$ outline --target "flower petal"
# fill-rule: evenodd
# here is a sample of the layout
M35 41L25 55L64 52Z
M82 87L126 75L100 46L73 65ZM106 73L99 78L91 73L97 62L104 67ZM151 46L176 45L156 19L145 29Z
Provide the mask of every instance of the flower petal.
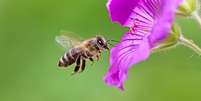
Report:
M134 8L135 8L140 0L108 0L107 7L111 18L113 22L118 22L123 25L124 25L124 24L127 20L131 13L133 9Z
M121 90L123 90L123 86L124 82L127 78L128 74L128 69L134 64L136 64L148 58L149 54L150 54L150 50L149 43L146 37L141 37L141 39L138 38L139 36L132 35L132 33L126 33L123 37L120 43L113 48L112 48L111 52L110 63L110 68L104 79L107 85L111 86L115 86Z
M169 35L172 25L173 22L175 17L175 13L178 7L183 1L184 0L160 0L162 1L161 4L161 8L160 6L161 10L160 13L161 13L159 18L155 21L155 25L153 26L152 33L149 37L150 43L152 43L152 46L154 46L165 39Z
M104 79L107 85L114 86L118 87L121 90L123 90L123 84L124 82L127 78L129 68L134 64L136 64L146 59L147 59L150 54L150 50L157 44L164 40L169 34L172 24L174 20L176 10L179 5L183 0L110 0L107 5L112 21L117 22L119 22L122 26L126 26L130 28L129 32L125 34L121 40L121 42L114 47L111 51L110 64L110 68Z

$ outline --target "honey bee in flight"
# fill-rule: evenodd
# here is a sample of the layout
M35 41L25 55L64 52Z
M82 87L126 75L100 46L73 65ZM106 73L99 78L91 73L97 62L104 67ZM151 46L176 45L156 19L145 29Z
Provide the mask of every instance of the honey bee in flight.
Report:
M93 62L95 57L98 60L100 58L101 52L103 52L105 50L109 50L108 43L108 41L102 36L98 36L82 41L78 40L67 35L59 35L61 36L57 36L56 39L57 43L58 43L65 48L67 48L67 50L63 56L60 59L58 63L58 66L64 68L69 66L75 63L76 64L74 69L73 73L82 72L84 71L86 64L86 60L88 60L88 59Z

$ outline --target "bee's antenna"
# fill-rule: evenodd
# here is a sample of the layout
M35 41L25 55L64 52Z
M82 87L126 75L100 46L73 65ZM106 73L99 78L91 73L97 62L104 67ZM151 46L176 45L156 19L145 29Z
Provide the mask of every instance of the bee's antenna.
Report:
M110 39L111 40L107 40L107 42L114 42L118 43L119 41L114 40Z
M110 39L106 41L108 42L107 43L113 47L114 47L114 44L110 43L112 42L119 43L119 41L114 40Z
M114 45L110 43L107 43L111 46L114 47Z

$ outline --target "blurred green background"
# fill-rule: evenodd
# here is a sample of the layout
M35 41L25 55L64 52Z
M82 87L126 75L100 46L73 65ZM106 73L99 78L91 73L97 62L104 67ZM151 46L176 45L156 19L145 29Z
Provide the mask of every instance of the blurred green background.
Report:
M121 92L114 88L109 87L105 85L102 79L108 68L108 64L109 52L104 52L101 60L92 64L88 63L86 71L82 74L71 76L72 68L68 70L61 70L57 68L58 59L63 55L64 50L58 46L54 40L61 30L69 30L77 33L82 37L92 37L99 33L107 38L111 38L118 40L126 30L122 28L118 25L110 22L105 5L108 0L26 0L0 0L0 101L201 101L201 57L198 56L189 49L183 46L179 46L168 51L154 54L146 61L136 65L129 72L129 78L125 85L125 92ZM200 39L201 35L198 25L195 21L188 19L179 19L178 22L182 25L183 31L187 37L192 39L197 43L201 43Z

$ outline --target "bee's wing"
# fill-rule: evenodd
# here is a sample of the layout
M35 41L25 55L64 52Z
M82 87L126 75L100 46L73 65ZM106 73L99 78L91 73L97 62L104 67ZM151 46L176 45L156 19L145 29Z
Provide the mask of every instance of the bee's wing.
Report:
M62 32L61 35L57 36L56 35L55 41L56 39L56 42L66 49L68 49L72 48L72 47L80 44L81 42L81 38L77 36L75 38L75 34L71 32Z

